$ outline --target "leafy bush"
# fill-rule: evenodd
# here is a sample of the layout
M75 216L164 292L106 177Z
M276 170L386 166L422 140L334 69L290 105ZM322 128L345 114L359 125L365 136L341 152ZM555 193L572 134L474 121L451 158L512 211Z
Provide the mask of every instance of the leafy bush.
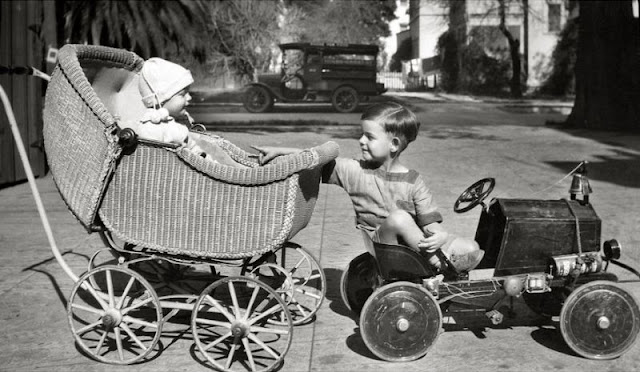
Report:
M503 53L499 53L494 57L487 54L483 45L473 39L466 45L459 47L452 32L448 31L440 36L437 46L437 50L442 57L441 78L440 85L442 89L448 92L467 92L477 94L501 94L509 87L511 64L507 50ZM462 68L459 67L457 54L460 49Z
M511 66L511 62L509 58L501 55L494 57L489 56L481 45L473 41L462 49L463 66L461 75L460 88L465 91L476 94L501 94L509 87Z
M389 67L390 71L395 72L402 72L402 61L410 60L412 55L412 43L410 37L402 41L398 47L396 52L391 58L390 66Z

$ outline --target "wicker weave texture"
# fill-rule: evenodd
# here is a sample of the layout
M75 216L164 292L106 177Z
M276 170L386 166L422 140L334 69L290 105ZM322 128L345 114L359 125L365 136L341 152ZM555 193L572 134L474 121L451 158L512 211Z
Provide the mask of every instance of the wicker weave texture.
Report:
M100 211L100 215L106 227L119 238L131 243L161 252L199 257L230 258L247 257L276 248L284 242L290 233L296 207L297 185L297 174L279 182L253 186L244 186L222 182L203 175L184 162L171 151L159 148L139 146L132 155L125 155L120 163L106 194Z
M62 197L79 221L90 230L107 228L118 238L141 247L166 253L211 258L239 258L253 256L279 247L308 224L317 197L321 166L338 155L338 146L330 142L294 155L281 157L264 166L258 166L250 155L227 141L216 137L216 143L236 160L252 167L248 169L229 167L209 162L183 148L173 150L139 144L133 152L124 154L115 134L117 121L107 107L118 115L131 111L125 87L131 85L131 77L138 73L144 61L131 52L105 47L67 45L60 50L59 62L47 90L44 117L44 140L51 171Z
M115 128L113 119L109 114L93 91L83 71L81 64L86 61L100 60L112 65L125 66L131 69L135 68L136 62L131 53L114 49L67 45L59 52L59 63L48 86L45 99L43 135L47 157L52 174L60 193L70 209L82 224L90 230L100 228L94 222L103 189L111 169L119 154L119 148L112 133Z

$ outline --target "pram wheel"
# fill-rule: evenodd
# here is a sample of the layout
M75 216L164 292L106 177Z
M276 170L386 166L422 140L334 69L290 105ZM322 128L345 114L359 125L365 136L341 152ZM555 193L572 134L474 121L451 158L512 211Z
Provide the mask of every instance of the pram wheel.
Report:
M96 360L113 364L129 364L137 362L148 355L155 347L160 337L162 329L162 310L156 293L148 282L140 275L129 269L111 265L106 265L87 272L80 277L73 288L68 304L68 318L71 329L77 343L84 352Z
M442 315L440 307L434 297L425 289L415 284L407 282L396 282L379 288L371 295L363 307L360 319L360 331L364 342L371 352L380 358L387 361L409 361L417 359L425 355L438 338L442 325Z
M119 257L113 249L109 248L104 248L97 251L89 258L87 271L91 271L98 267L109 265L117 265L119 262ZM89 276L89 279L88 279L94 288L98 288L98 283L96 283L95 276Z
M291 299L287 299L288 307L295 325L303 324L312 319L320 307L324 299L326 292L326 277L320 265L311 253L307 252L304 248L293 244L288 244L275 253L279 255L279 263L286 271L291 281L293 291L293 295Z
M199 350L216 369L227 371L271 371L282 363L292 341L293 323L286 304L275 291L260 281L247 277L227 277L214 282L203 291L194 307L191 324L194 339Z
M309 322L317 312L323 302L326 292L326 278L324 272L315 258L303 248L293 243L288 243L274 253L276 263L265 263L257 265L251 270L251 274L274 289L288 305L288 309L291 314L294 326ZM274 318L272 321L277 322Z

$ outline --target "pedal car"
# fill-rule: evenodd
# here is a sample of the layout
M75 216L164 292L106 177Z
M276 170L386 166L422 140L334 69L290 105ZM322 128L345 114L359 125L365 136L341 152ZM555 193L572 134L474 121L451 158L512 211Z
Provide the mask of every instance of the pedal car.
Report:
M586 163L582 163L573 177L569 199L549 200L495 198L486 206L483 201L493 189L496 180L490 178L482 179L465 190L455 202L454 211L462 213L479 205L483 206L475 238L486 254L478 267L470 272L460 274L445 270L441 273L433 272L422 255L405 247L374 243L364 233L367 251L351 261L341 278L341 292L343 300L349 309L360 315L359 324L363 340L373 354L386 361L407 361L423 357L438 338L443 320L442 313L452 302L480 307L494 324L502 323L509 300L521 296L532 311L547 317L559 316L559 329L568 346L579 355L591 359L611 359L620 356L632 347L640 330L640 309L633 295L617 285L618 277L607 270L611 262L640 275L636 270L619 262L621 248L616 239L600 242L601 222L589 200L590 187L586 175Z

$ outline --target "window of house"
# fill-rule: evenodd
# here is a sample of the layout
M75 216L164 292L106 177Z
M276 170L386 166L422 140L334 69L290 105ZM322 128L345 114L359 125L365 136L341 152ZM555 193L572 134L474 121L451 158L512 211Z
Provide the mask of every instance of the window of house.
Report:
M548 32L557 32L561 31L561 4L548 4Z

